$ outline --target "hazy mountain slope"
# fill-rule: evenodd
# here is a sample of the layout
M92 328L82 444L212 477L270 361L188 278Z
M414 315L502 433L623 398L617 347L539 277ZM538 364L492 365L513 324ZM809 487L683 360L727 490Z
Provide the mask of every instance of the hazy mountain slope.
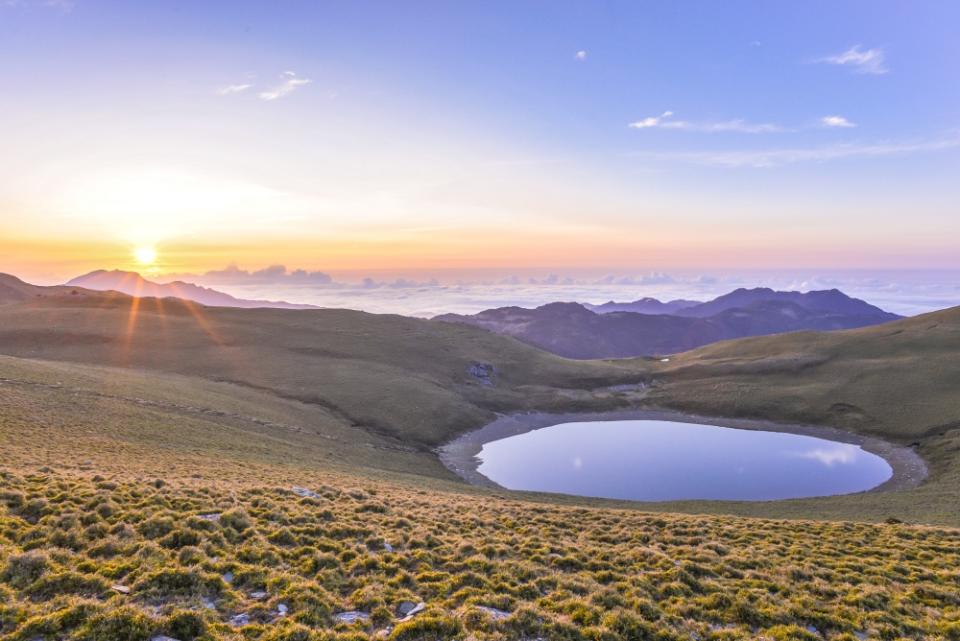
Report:
M194 301L204 305L247 308L256 308L265 307L291 309L317 309L317 306L276 301L241 299L216 290L181 281L161 284L145 279L139 273L119 270L97 270L71 279L66 286L78 286L101 291L116 291L133 296L162 298L171 297Z
M611 301L597 305L583 303L584 307L596 313L625 312L632 312L644 314L673 314L682 309L700 304L700 301L696 301L679 299L663 302L655 298L647 297L629 302L619 302Z
M73 295L80 296L89 293L81 288L62 286L47 287L29 284L12 275L0 273L0 305L11 303L19 303L34 298L49 296Z
M714 307L721 310L712 316L652 314L625 312L594 313L577 303L554 303L531 309L512 307L487 310L474 315L439 315L435 320L472 325L510 336L565 357L587 359L672 354L727 339L811 329L828 330L854 328L885 322L899 317L841 295L837 297L831 295L814 309L788 299L821 301L821 297L809 298L808 294L793 296L773 296L771 300L755 299L758 290L737 290L725 302ZM743 302L741 307L726 307L731 302Z
M682 308L675 313L680 316L709 317L733 309L748 307L757 303L790 303L811 311L841 316L875 318L875 322L894 320L901 317L883 310L864 301L850 297L837 289L805 292L785 291L777 291L767 288L740 288L710 301Z
M439 321L477 326L498 333L513 336L525 342L565 357L583 359L631 356L674 352L729 337L708 322L700 319L680 318L663 315L649 315L620 312L597 314L576 303L552 303L535 309L505 308L484 311L472 316L450 314L434 317Z

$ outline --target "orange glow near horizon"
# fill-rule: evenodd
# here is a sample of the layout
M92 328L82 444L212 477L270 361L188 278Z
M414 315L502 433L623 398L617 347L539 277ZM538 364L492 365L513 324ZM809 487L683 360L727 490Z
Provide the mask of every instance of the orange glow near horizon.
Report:
M782 239L757 237L747 240L720 233L681 239L650 233L611 234L607 230L586 228L577 230L547 230L543 232L484 230L469 234L442 230L358 238L267 238L216 243L189 241L165 243L160 253L153 245L133 248L122 243L31 240L0 240L0 270L39 284L58 284L95 269L121 269L158 277L169 274L196 274L233 265L250 270L276 265L362 277L375 274L422 275L455 272L465 274L515 270L519 274L541 270L565 271L640 271L744 269L777 269L783 267ZM826 244L822 242L815 248L794 250L790 267L805 268L835 267L856 268L870 259L867 251L856 252L841 242ZM900 266L908 266L918 257L891 242L889 256L901 256ZM942 257L950 256L952 250L944 244Z
M0 269L42 284L55 284L96 269L140 271L155 279L169 274L195 274L236 265L251 271L280 263L290 268L359 275L456 272L481 274L495 270L576 272L586 270L637 271L814 268L928 267L956 264L955 251L940 228L919 226L899 217L887 226L865 224L873 212L862 206L841 222L803 201L783 203L774 200L716 201L695 190L672 201L648 187L636 187L636 193L592 188L577 181L584 176L563 166L536 169L521 182L518 168L482 164L465 184L439 171L434 185L418 173L407 180L306 190L198 172L182 168L132 168L77 172L54 189L15 201L8 210L0 200Z

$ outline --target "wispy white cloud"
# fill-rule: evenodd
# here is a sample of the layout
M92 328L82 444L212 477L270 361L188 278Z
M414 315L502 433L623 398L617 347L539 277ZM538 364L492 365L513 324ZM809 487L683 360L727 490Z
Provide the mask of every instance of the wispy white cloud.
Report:
M245 84L238 84L228 85L218 89L217 93L220 95L227 95L239 93L243 92L249 89L254 85L247 83Z
M638 129L648 129L655 128L694 131L712 133L731 132L756 134L763 133L774 133L786 131L784 127L771 123L752 123L742 119L735 119L723 121L707 122L695 122L673 119L674 113L670 111L666 111L658 116L651 116L627 124L629 128Z
M654 128L664 126L668 123L664 122L673 116L673 111L665 111L659 116L652 116L636 121L629 123L628 127L636 129ZM676 125L676 121L672 121L670 125Z
M269 90L263 91L258 94L262 100L271 101L281 98L288 95L297 89L310 83L310 79L298 77L296 73L292 71L285 71L282 75L282 80L281 84Z
M838 115L829 115L821 118L820 122L822 126L832 128L852 128L858 126L846 118Z
M854 45L849 49L839 54L827 56L817 59L816 62L850 67L856 73L879 75L885 74L889 71L885 64L885 55L882 49L878 48L863 50L860 45Z
M587 59L587 55L588 55L586 50L580 50L575 53L575 59L579 61L584 61Z
M941 151L960 147L960 137L913 142L851 143L817 147L723 151L661 152L640 152L629 155L636 157L644 157L656 160L676 161L709 166L732 168L766 168L805 162L824 162L834 160L852 158L875 158Z

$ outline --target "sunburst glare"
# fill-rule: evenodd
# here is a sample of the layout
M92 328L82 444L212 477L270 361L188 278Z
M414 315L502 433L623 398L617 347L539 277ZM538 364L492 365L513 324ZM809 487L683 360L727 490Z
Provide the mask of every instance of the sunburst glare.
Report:
M154 247L148 246L138 246L133 251L133 256L137 263L143 266L151 266L157 261L157 253Z

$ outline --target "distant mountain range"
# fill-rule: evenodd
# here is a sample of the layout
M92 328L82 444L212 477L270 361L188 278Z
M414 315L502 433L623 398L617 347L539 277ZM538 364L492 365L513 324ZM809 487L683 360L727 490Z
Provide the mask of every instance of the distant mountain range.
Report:
M584 307L596 313L627 312L632 312L646 314L674 314L681 310L698 305L701 301L678 299L666 302L662 302L655 298L648 297L629 302L617 302L611 301L597 305L583 303Z
M510 307L487 310L474 315L447 314L435 317L435 320L472 325L514 337L524 342L569 358L605 358L672 354L722 340L802 330L830 330L855 328L887 322L901 317L835 290L801 292L780 292L765 288L739 289L707 302L685 301L660 302L655 299L644 299L630 303L609 303L588 307L578 303L552 303L533 309ZM671 310L636 313L640 310Z
M252 308L317 309L317 306L278 301L241 299L220 291L181 281L162 284L145 279L139 273L119 270L97 270L70 280L66 285L102 291L115 291L138 297L151 297L162 298L171 297L189 300L209 306Z

